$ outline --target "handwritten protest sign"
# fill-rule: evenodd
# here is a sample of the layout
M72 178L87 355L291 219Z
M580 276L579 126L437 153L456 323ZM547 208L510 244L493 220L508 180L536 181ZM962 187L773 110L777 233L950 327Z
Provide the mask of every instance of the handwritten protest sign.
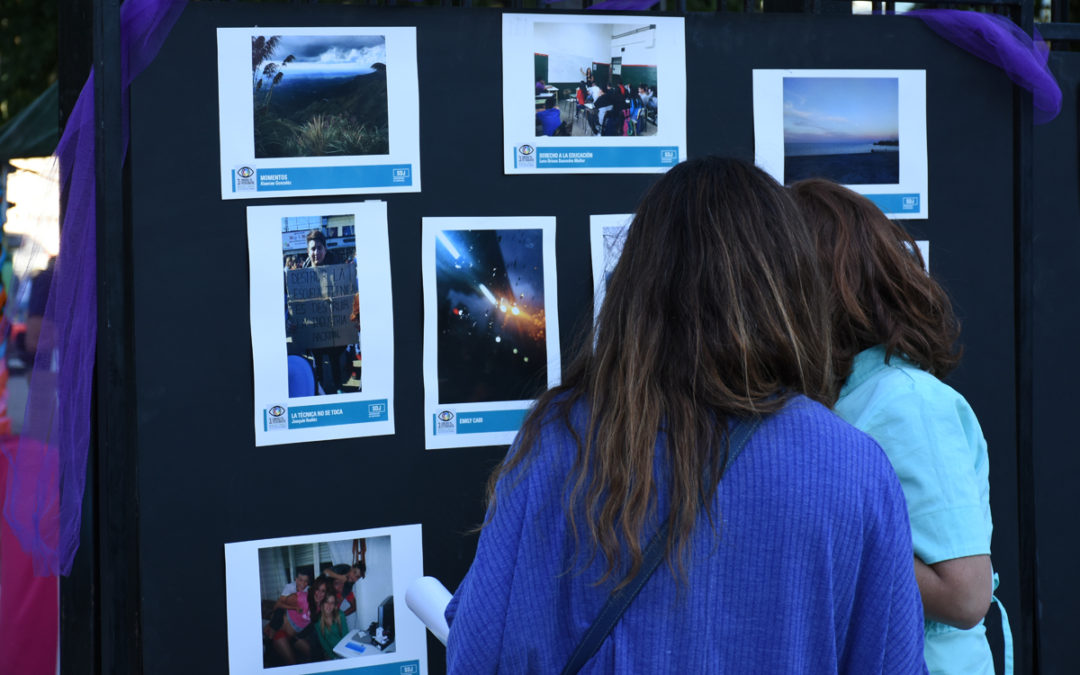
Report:
M292 342L295 348L302 350L356 344L359 340L356 323L350 319L355 295L358 291L357 272L354 264L339 264L286 271L286 285Z

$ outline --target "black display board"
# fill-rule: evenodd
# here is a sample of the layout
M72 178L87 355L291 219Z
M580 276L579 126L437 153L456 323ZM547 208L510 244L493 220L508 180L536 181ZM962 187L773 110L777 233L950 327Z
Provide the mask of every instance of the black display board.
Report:
M1062 113L1052 122L1035 128L1035 201L1036 209L1034 251L1034 431L1035 507L1038 559L1040 672L1050 675L1063 675L1080 671L1080 655L1075 648L1076 608L1080 603L1080 588L1073 581L1080 548L1074 517L1077 509L1077 478L1080 474L1080 459L1072 423L1076 418L1077 384L1080 380L1080 368L1069 357L1080 332L1080 305L1075 298L1080 284L1080 148L1078 106L1080 91L1080 53L1053 53L1049 63L1063 91Z
M654 177L644 175L506 176L502 175L501 14L495 10L380 8L349 6L191 3L153 64L135 81L131 96L130 209L133 248L137 437L143 665L147 673L225 672L227 657L223 543L227 542L415 523L423 525L425 571L453 589L467 571L477 540L468 530L482 519L484 481L506 447L425 451L422 431L422 318L420 223L423 216L556 215L559 304L563 355L592 310L588 215L629 212ZM396 436L255 448L245 218L247 204L351 201L356 197L230 201L220 200L215 27L253 26L417 25L423 192L387 196L394 304ZM1013 307L1013 101L1011 84L1001 72L944 42L913 18L721 15L687 16L688 155L719 153L753 160L752 68L925 68L927 72L930 219L906 224L916 237L931 240L931 267L950 290L965 326L966 361L949 381L969 398L990 444L995 566L1003 578L999 595L1016 615L1019 609L1018 580ZM429 638L431 672L443 671L443 648ZM322 486L334 479L341 481L331 495ZM361 467L368 480L348 480Z

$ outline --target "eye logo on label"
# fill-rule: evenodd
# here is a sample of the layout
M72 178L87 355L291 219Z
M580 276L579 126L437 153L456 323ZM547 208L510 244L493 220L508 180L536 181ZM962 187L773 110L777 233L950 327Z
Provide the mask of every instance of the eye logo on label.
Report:
M443 410L445 411L439 412L437 416L440 421L447 422L454 418L454 413L448 410Z
M271 407L268 411L270 415L275 417L279 417L285 413L285 408L279 405Z
M237 170L238 175L243 178L249 178L254 175L255 171L250 167L244 166Z
M532 145L523 145L519 147L519 153L523 155L530 155L534 153L535 149Z

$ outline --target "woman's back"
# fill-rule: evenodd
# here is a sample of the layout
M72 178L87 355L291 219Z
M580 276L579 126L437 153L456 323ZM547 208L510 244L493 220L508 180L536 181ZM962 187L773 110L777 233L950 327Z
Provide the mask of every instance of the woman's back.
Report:
M702 514L692 535L684 580L666 564L657 569L583 672L806 672L901 673L922 672L921 607L911 571L910 542L903 495L888 462L876 444L818 404L800 396L763 422L721 481L712 510L720 519L718 535ZM593 621L621 573L597 585L606 567L601 555L579 574L588 557L574 559L575 539L565 512L565 487L578 447L562 420L550 418L543 425L532 460L500 481L494 518L483 532L475 562L447 611L452 623L447 659L450 673L523 672L560 672L587 626ZM670 509L668 484L659 458L656 465L658 512L665 515ZM579 405L574 414L575 431L582 435L586 416Z

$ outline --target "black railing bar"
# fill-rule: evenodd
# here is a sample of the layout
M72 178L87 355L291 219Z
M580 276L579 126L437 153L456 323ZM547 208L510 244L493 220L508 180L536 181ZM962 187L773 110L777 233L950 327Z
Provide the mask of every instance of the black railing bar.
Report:
M1035 26L1044 40L1071 41L1080 40L1080 23L1036 23Z
M98 536L104 545L97 548L100 558L99 577L101 605L100 664L90 664L91 672L116 673L142 673L142 606L140 601L138 456L135 437L134 358L132 237L125 211L125 184L123 172L123 140L120 0L94 0L92 29L94 58L96 215L98 326L95 376L97 465L97 482L88 486L98 500Z
M1069 22L1070 18L1070 5L1069 0L1051 0L1051 16L1053 21L1065 23Z
M1033 439L1034 427L1033 384L1034 352L1034 257L1033 250L1035 207L1034 198L1034 119L1032 93L1014 86L1015 209L1014 216L1014 279L1016 431L1016 464L1020 611L1017 633L1018 673L1028 675L1040 672L1038 558ZM1034 0L1025 0L1017 9L1013 18L1025 33L1031 34L1034 28Z

